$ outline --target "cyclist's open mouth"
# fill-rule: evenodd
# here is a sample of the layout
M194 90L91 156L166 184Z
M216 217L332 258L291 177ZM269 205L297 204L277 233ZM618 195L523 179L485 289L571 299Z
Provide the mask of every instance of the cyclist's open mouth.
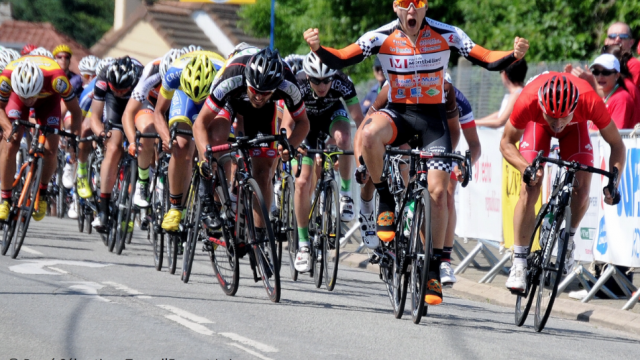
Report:
M417 20L415 19L408 19L407 23L409 27L411 27L412 28L416 26L417 22Z

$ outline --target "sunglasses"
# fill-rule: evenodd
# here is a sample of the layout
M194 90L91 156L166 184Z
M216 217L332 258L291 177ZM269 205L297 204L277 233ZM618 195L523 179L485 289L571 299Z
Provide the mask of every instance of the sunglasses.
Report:
M600 75L605 76L609 76L616 73L616 71L614 70L604 70L600 71L600 70L595 69L591 71L594 76L598 76Z
M332 82L333 81L333 77L329 76L331 77L324 78L322 79L313 77L309 77L309 81L314 84L316 85L323 84L328 84Z
M131 88L132 87L130 87L123 89L116 89L113 85L109 83L109 87L113 93L120 95L127 93Z
M249 90L253 95L268 96L274 93L275 91L276 90L261 91L254 88L250 85L249 86L248 80L246 84Z
M619 33L621 34L616 33L612 33L607 35L607 37L610 39L615 39L618 37L622 40L624 40L631 39L631 35L626 33Z
M395 0L395 2L396 6L402 10L408 10L411 5L413 5L415 9L420 9L426 7L427 4L427 0Z
M382 71L382 67L374 67L374 71L376 72L380 72Z
M95 75L93 74L85 73L81 73L81 77L84 79L90 79Z
M61 55L56 55L56 59L63 59L70 60L71 56Z

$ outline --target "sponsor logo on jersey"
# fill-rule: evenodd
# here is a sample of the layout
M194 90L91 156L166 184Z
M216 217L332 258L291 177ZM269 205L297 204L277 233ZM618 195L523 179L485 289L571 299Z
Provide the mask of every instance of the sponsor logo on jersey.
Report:
M405 93L405 89L399 88L401 89L397 89L396 99L397 98L404 98L406 97Z
M182 70L173 68L171 72L167 71L166 75L165 76L166 82L169 84L171 84L174 80L179 79L182 72Z
M252 149L251 152L252 154L251 155L256 157L261 155L262 154L262 150L260 149Z
M59 77L54 81L54 87L57 92L61 94L65 93L65 92L70 86L66 79L67 78Z
M49 117L47 120L47 125L51 126L55 126L59 125L60 121L60 118L58 117Z
M527 148L530 144L525 141L524 141L520 144L520 148L522 149Z
M424 38L430 38L431 36L431 31L429 30L425 30L427 31L423 32L421 37Z
M107 87L107 85L106 81L97 81L95 84L98 88L104 91L106 91Z
M293 104L297 104L301 102L302 96L300 90L297 85L289 81L285 80L280 84L281 85L277 88L279 89L286 93L292 99L293 103Z
M421 92L421 87L414 87L416 88L411 88L410 91L411 97L421 97L423 96Z
M440 92L440 91L435 88L431 88L425 92L428 96L433 97L441 93Z
M453 34L450 34L448 38L448 42L452 43L456 43L460 41L460 39L457 35Z
M276 155L276 151L273 149L268 149L266 152L267 156L271 157L275 157Z
M393 40L393 43L397 46L406 46L407 44L407 42L406 41L398 40Z
M414 86L415 83L413 79L408 78L404 78L402 79L396 78L395 83L396 83L396 87L409 87Z
M440 46L433 46L431 47L420 47L419 50L421 53L425 53L435 51L440 50L443 48Z
M432 77L423 77L420 79L420 83L422 87L423 86L435 85L440 82L441 78L439 76L436 76Z
M0 84L0 91L4 92L8 92L11 91L11 87L8 82L3 79L2 80Z
M403 54L411 54L412 52L413 51L409 48L396 47L392 47L388 49L392 52Z
M404 58L390 58L389 60L391 67L400 69L404 69L409 68L409 60Z
M21 118L22 111L15 109L11 109L10 111L9 109L8 116L10 118L17 119Z
M435 39L424 39L419 41L419 46L425 46L436 45L441 43L441 40L439 39L433 38Z
M372 37L368 40L372 43L377 41L378 39L378 37L376 36L374 36Z
M332 84L331 88L338 91L343 95L349 94L351 91L349 87L341 81L339 80L334 80ZM327 101L335 101L340 99L328 98L328 97L324 99Z
M216 99L220 100L224 98L227 94L236 89L242 86L242 82L243 76L238 74L237 76L231 77L222 81L216 85L212 92Z
M172 101L171 102L173 106L179 106L181 103L181 98L177 93L172 97Z

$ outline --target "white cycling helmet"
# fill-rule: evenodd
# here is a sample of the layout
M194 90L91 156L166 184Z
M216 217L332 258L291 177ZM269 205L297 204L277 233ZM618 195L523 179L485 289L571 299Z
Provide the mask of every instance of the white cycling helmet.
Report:
M17 95L23 98L30 98L39 94L43 86L44 79L44 75L41 69L34 63L27 59L18 63L16 67L12 72L11 77L12 89Z
M183 49L170 49L163 57L160 63L159 68L159 72L162 79L165 75L167 71L173 62L177 59L184 54L184 53Z
M7 64L8 64L13 61L18 59L21 56L16 51L8 48L3 48L5 49L0 50L0 72L3 71Z
M115 61L115 58L111 57L106 57L99 62L96 68L96 75L99 75L105 67Z
M54 59L54 57L52 53L48 50L42 47L38 47L29 53L29 55L33 55L49 57L49 58Z
M334 75L338 72L330 68L324 64L314 52L310 52L305 58L303 64L303 69L306 74L311 77L320 78L326 78Z
M96 75L96 70L98 65L101 60L97 57L93 55L89 55L82 58L78 65L80 73L83 74Z
M191 53L192 52L197 51L201 51L204 49L200 46L197 46L192 44L187 46L182 49L183 54Z
M303 66L306 56L302 55L295 54L291 54L282 59L288 64L294 75L298 73L299 71L303 70Z

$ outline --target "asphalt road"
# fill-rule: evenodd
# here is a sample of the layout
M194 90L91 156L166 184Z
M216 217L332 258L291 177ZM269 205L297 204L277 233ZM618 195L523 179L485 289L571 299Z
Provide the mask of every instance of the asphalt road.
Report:
M628 334L595 327L585 323L551 318L543 333L534 332L531 319L522 329L513 325L513 309L446 296L443 305L429 308L429 315L418 325L413 325L408 311L400 321L394 318L382 283L377 275L357 269L342 267L334 293L315 288L309 276L301 276L297 282L290 281L288 266L283 264L282 300L277 305L269 301L261 283L253 283L245 261L239 291L234 297L225 296L214 279L207 255L198 251L190 283L183 285L178 274L170 275L164 267L160 273L154 269L151 244L137 230L132 244L119 256L109 253L96 234L79 234L75 220L47 218L40 222L33 222L19 259L0 256L0 359L340 359L395 359L418 358L474 359L553 358L636 359L640 351L640 341Z

